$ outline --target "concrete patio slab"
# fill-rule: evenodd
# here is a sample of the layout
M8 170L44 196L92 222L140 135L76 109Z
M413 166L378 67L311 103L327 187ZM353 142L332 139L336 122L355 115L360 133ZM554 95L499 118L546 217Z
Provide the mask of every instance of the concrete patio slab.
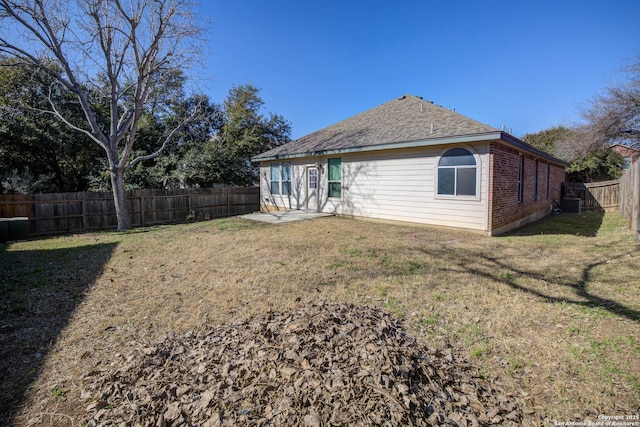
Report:
M327 213L314 212L299 210L282 210L284 211L260 212L242 215L239 217L256 221L271 223L281 223L325 217L329 216L333 216L333 214Z

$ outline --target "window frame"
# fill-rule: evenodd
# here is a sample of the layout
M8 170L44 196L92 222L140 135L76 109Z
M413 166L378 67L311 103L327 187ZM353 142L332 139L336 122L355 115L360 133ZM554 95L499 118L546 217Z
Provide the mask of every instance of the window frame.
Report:
M551 164L547 163L546 182L546 200L548 200L550 196L550 165Z
M307 189L310 190L318 190L318 184L319 172L318 167L314 166L312 167L308 167L306 173L307 171Z
M538 174L539 160L537 159L536 158L534 164L535 168L534 187L534 191L533 200L536 201L539 199L538 196L539 179Z
M333 157L327 159L327 197L331 199L337 199L341 200L343 195L342 186L342 178L343 174L342 165L342 157ZM332 172L335 168L332 169L331 164L337 162L339 163L339 172L340 176L336 179L332 179ZM335 186L337 183L339 194L338 196L332 195L335 190ZM332 191L332 186L334 188Z
M518 163L518 178L517 201L519 203L523 203L524 199L524 176L525 162L525 158L524 154L519 154Z
M270 193L272 195L280 195L280 184L281 176L280 163L270 163L269 185ZM274 189L274 184L276 184L275 192Z
M455 146L444 149L436 159L435 166L435 191L434 198L439 199L477 201L481 199L481 195L480 191L481 185L481 162L479 157L475 151L468 147L464 146ZM447 157L447 153L455 150L463 150L473 157L475 164L471 165L441 165L442 159ZM462 170L468 171L474 169L475 186L473 195L469 194L457 194L460 189L460 185L458 185L459 171ZM441 193L441 172L445 170L453 170L453 194Z
M288 162L273 162L270 164L269 185L270 195L288 196L292 195L291 187L292 181L292 166L290 161ZM277 188L274 192L274 184L276 184ZM277 179L273 178L277 175Z

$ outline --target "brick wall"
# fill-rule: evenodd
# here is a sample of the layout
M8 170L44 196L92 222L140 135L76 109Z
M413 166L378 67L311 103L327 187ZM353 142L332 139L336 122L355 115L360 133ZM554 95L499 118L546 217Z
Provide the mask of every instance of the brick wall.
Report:
M544 159L497 142L492 142L490 147L489 218L489 229L492 233L496 231L503 232L512 227L514 228L549 212L553 201L560 201L561 185L565 177L564 169ZM521 155L524 155L523 200L518 201L518 175ZM549 167L549 188L547 193L547 167ZM537 192L536 189L536 165L537 167Z
M619 144L616 144L611 147L611 149L617 152L624 157L626 157L631 158L632 162L633 162L637 161L640 157L640 150L634 148Z

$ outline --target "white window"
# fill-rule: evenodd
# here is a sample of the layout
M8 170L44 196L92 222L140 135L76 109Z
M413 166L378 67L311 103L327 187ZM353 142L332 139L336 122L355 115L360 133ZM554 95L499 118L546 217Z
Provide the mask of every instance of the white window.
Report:
M437 191L437 195L450 196L477 196L477 165L474 155L469 151L463 148L453 148L444 153L441 157L438 164Z
M291 195L291 162L284 162L282 163L272 163L270 167L270 190L272 195Z

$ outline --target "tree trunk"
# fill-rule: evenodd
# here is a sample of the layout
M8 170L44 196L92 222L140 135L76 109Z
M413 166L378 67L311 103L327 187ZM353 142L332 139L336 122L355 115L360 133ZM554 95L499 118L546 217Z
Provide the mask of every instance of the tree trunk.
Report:
M121 231L129 229L129 218L124 187L124 171L116 167L111 167L111 181L117 219L117 230Z

